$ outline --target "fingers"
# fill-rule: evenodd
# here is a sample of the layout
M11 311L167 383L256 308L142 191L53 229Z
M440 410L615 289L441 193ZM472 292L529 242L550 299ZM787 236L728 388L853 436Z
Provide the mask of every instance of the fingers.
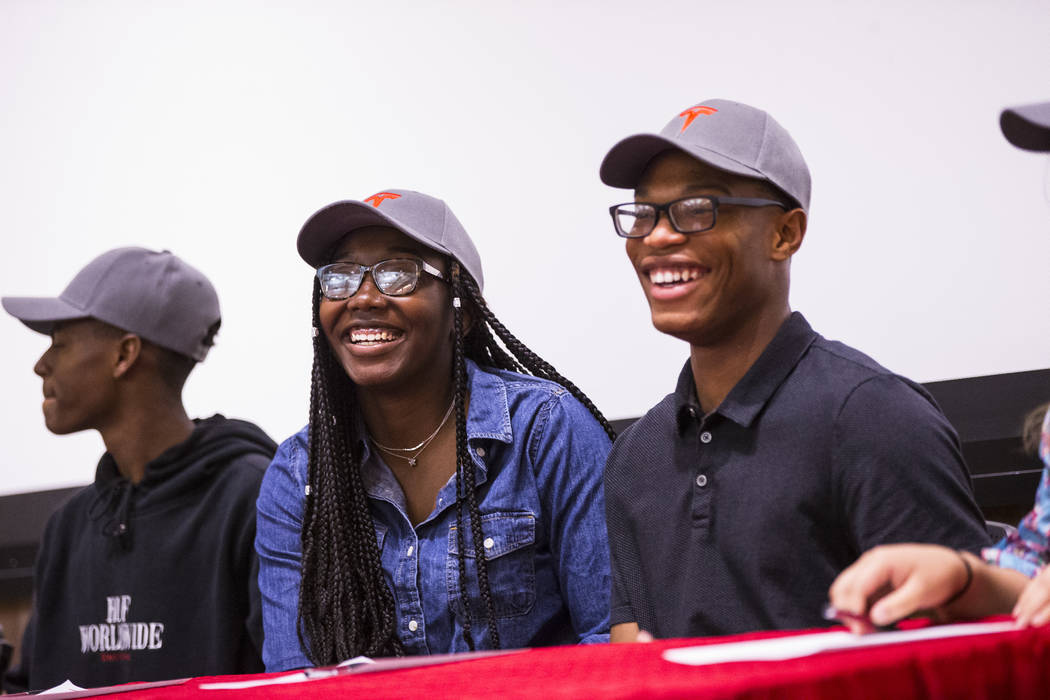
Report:
M1046 567L1024 589L1013 611L1014 616L1018 627L1041 626L1050 622L1050 567Z
M888 625L912 614L918 610L938 606L959 590L967 576L965 565L954 550L934 545L901 544L881 546L869 551L838 577L829 590L829 601L837 608L858 615L869 615L871 623L878 626ZM864 620L846 620L847 625L852 631L860 633L871 631L871 627Z
M872 606L869 614L873 624L880 626L889 625L910 615L921 609L932 606L929 602L930 588L926 581L916 576L911 576L900 587L880 599Z
M836 579L829 590L829 601L834 607L847 612L862 616L868 613L869 603L879 591L892 583L893 573L893 552L889 552L884 548L876 548L863 555L860 559L841 573ZM850 630L859 633L871 631L863 620L850 619L845 621Z

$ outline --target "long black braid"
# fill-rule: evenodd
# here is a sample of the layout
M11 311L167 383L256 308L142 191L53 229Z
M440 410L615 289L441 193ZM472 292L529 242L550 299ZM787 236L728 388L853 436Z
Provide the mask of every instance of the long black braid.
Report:
M393 597L384 580L372 517L361 476L360 436L356 435L357 411L354 386L332 352L321 330L319 315L320 287L315 277L313 293L314 357L310 402L308 490L302 525L302 567L297 629L303 647L313 664L330 664L359 655L380 656L405 654L397 632ZM456 533L461 622L468 648L476 649L469 592L463 510L465 504L471 533L475 575L487 619L488 643L491 648L501 648L483 543L484 537L476 490L476 466L467 449L466 417L467 385L465 357L480 365L529 374L559 383L587 408L613 440L615 431L586 395L511 334L488 307L472 277L453 258L447 277L452 292L454 335L453 381L456 422ZM473 316L469 331L464 334L467 311Z
M297 632L310 660L317 665L333 663L360 655L381 656L405 654L397 634L393 597L385 583L374 526L360 472L361 452L353 434L356 418L355 388L332 352L322 332L319 315L320 286L315 277L313 296L314 358L311 387L309 431L309 472L302 528L302 575L298 611Z

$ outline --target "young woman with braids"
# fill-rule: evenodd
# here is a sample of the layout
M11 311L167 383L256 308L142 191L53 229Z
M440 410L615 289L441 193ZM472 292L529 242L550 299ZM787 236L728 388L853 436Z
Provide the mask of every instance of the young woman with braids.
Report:
M317 270L313 295L314 350L309 425L282 445L267 473L260 495L257 539L265 632L264 658L268 671L329 664L359 655L382 656L607 641L609 566L600 477L614 431L584 394L508 332L484 302L480 259L473 244L445 202L416 192L389 189L362 201L338 202L317 212L304 226L297 241L300 255Z

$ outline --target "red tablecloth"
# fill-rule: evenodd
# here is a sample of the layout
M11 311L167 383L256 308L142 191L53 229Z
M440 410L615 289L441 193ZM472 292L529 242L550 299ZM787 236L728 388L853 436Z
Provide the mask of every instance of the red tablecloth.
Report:
M237 676L193 679L180 685L146 689L117 696L129 700L140 697L163 698L323 697L345 695L372 698L588 698L874 698L900 700L907 698L1050 698L1050 627L839 651L777 662L741 662L695 667L671 663L660 658L664 650L677 647L780 636L785 633L761 633L734 637L660 641L649 644L611 645L546 648L443 665L337 677L301 683L236 690L202 690L201 684L224 680L243 680L267 676Z

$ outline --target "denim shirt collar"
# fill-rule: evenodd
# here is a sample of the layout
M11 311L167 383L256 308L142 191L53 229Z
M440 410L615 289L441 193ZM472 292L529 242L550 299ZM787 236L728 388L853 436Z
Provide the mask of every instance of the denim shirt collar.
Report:
M818 335L799 312L793 312L782 324L774 337L757 359L713 413L717 413L743 427L749 427L759 413L805 354ZM679 378L675 393L675 411L679 433L683 431L691 419L702 414L697 397L691 363L687 360Z
M465 360L470 399L466 425L468 444L468 452L477 470L477 485L487 481L487 468L484 460L478 457L475 444L483 440L494 440L508 444L512 443L513 437L506 384L503 378L496 374L485 371L469 358ZM366 492L370 497L390 501L403 511L407 510L402 489L391 471L376 452L371 449L366 425L359 413L357 434L362 436L359 442L362 456L361 466L362 478ZM441 490L441 496L450 489L455 496L455 475ZM445 498L445 505L451 505L455 498ZM443 508L439 508L431 515L435 515Z

